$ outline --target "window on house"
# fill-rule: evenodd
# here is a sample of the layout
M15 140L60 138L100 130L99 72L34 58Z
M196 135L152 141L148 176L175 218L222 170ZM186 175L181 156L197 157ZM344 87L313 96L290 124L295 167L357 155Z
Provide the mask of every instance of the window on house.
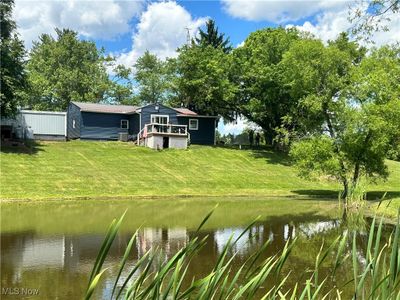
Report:
M167 115L151 115L151 123L160 124L168 124L169 122L169 116Z
M189 119L189 130L198 130L198 119Z
M121 129L129 129L129 121L127 120L121 120L121 126L120 124Z
M72 126L75 130L76 127L76 123L75 119L73 119Z

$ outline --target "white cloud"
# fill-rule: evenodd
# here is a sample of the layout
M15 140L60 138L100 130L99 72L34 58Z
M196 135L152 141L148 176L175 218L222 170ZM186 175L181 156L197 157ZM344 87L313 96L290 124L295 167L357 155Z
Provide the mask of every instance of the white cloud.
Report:
M245 41L243 41L235 46L237 47L235 48L243 47L245 43Z
M252 21L267 21L279 24L286 24L308 18L313 18L306 21L301 25L295 26L302 30L310 32L325 41L335 39L339 33L350 29L352 25L348 19L349 6L355 3L349 0L289 0L285 1L273 0L221 0L223 7L227 13L234 17ZM386 32L382 31L374 33L372 39L378 46L383 44L396 42L400 41L400 18L396 15L392 15L391 20L388 24L389 31ZM290 24L285 27L291 27L295 25Z
M347 11L344 10L339 12L325 12L317 16L315 24L310 23L312 22L306 21L303 25L295 26L300 30L309 32L320 38L324 41L332 40L336 38L338 34L344 31L346 32L350 27L350 24L347 18ZM288 25L285 27L291 27L294 25Z
M298 20L311 16L323 10L330 10L332 11L341 9L349 4L348 0L338 0L334 1L330 0L310 0L306 1L300 0L283 1L275 0L222 0L223 7L227 13L234 17L252 21L269 21L280 24Z
M352 25L348 19L348 9L343 9L343 10L336 12L327 11L317 15L315 25L308 21L304 22L304 24L296 27L301 30L310 32L319 38L326 42L326 41L335 39L339 33L348 31ZM388 24L389 31L387 32L381 31L373 33L371 40L375 42L375 45L379 46L384 44L393 43L400 41L400 18L394 16ZM287 27L291 27L294 25L287 25Z
M129 52L121 53L116 61L127 66L132 66L138 57L148 50L162 59L177 56L176 49L186 43L187 39L187 28L189 28L192 37L197 33L199 27L206 23L207 17L197 18L193 18L187 10L175 2L170 2L158 2L149 4L146 10L141 15L140 20L136 27L136 30L132 37L132 48Z
M237 135L243 132L244 129L246 125L246 119L239 117L236 122L235 122L224 124L223 119L220 119L218 125L218 130L222 135L231 134Z
M82 37L102 39L111 39L127 32L131 29L129 23L133 17L138 16L143 8L143 0L132 1L102 0L93 1L89 0L71 0L39 1L17 0L15 4L14 17L17 23L19 32L27 47L30 48L33 40L37 40L38 36L43 33L54 34L54 28L69 28L78 32Z

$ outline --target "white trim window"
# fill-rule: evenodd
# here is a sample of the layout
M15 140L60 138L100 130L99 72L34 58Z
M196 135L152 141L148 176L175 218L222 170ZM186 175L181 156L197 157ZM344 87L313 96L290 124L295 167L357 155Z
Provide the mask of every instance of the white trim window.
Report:
M189 130L198 130L198 119L189 119Z
M121 119L120 128L123 129L129 129L129 120L123 119Z
M169 123L169 115L158 115L152 114L151 117L151 123L156 124L165 124L165 125Z

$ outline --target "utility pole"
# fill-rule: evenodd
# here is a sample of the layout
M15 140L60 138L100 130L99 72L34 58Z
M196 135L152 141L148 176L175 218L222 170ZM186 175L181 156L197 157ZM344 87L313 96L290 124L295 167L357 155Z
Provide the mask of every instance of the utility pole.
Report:
M185 27L185 28L187 32L187 45L190 46L191 41L191 37L190 32L191 28L187 27Z

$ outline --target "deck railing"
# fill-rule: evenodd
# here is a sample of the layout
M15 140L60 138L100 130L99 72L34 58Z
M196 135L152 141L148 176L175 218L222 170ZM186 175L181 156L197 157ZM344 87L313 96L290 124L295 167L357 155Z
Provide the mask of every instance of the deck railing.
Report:
M150 134L162 134L178 136L185 136L189 137L189 133L188 130L187 125L162 124L156 123L149 123L151 124L146 124L142 130L139 133L137 137L137 142L138 146L140 144L140 140Z
M153 123L149 124L144 125L147 129L147 134L158 133L162 133L178 135L187 135L187 125L182 125L164 124Z

